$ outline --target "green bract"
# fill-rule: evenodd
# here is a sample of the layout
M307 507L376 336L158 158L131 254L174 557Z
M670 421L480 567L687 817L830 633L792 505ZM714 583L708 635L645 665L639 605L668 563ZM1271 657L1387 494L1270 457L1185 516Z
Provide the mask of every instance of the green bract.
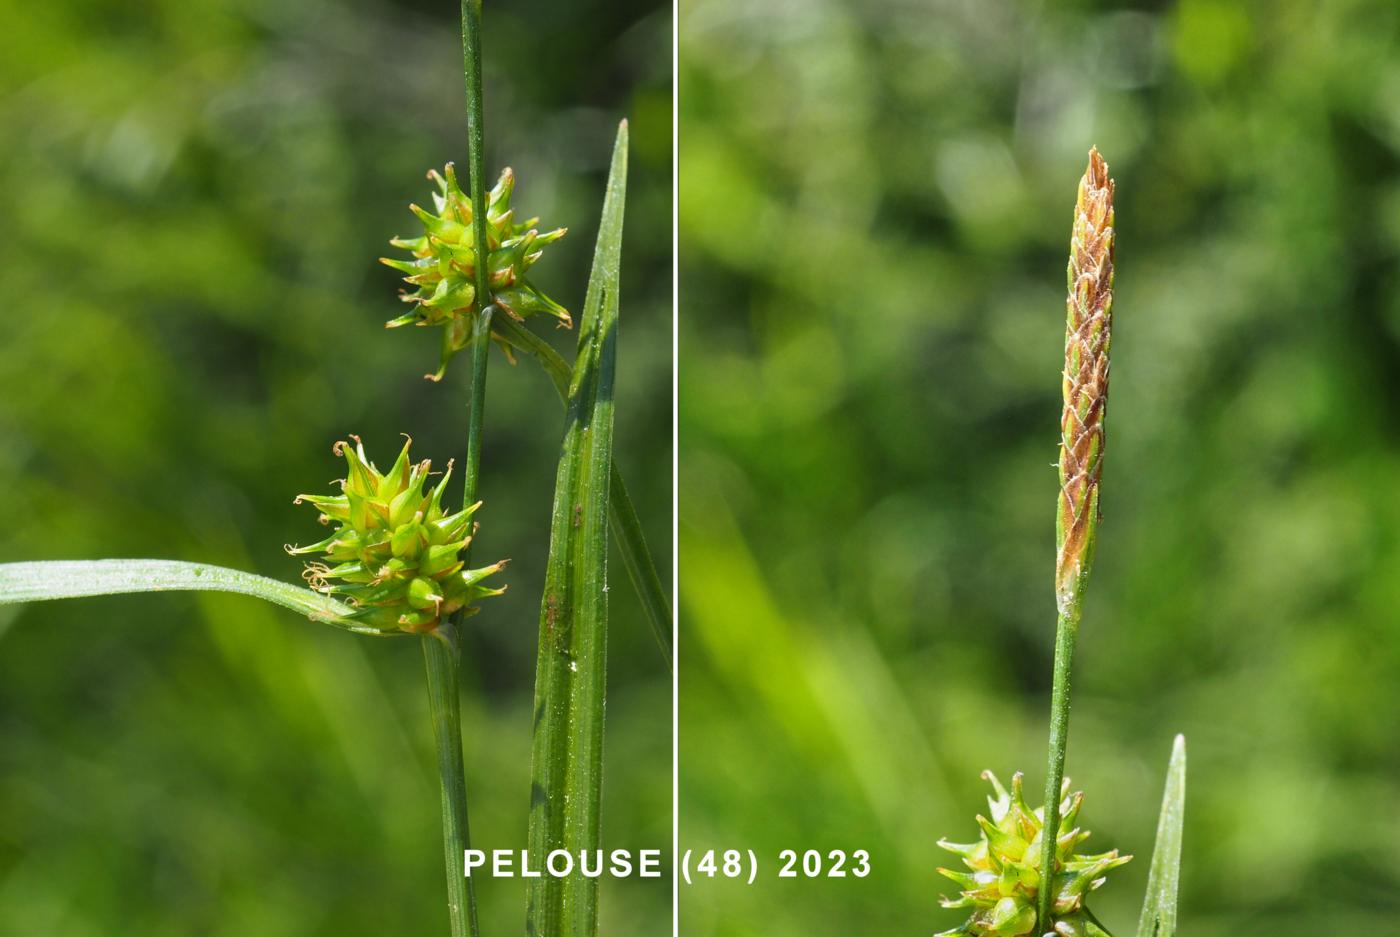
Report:
M408 441L390 471L383 475L368 459L358 436L354 446L338 441L333 451L347 460L347 475L337 496L299 495L295 503L310 503L321 511L321 523L338 525L334 533L321 542L305 547L287 547L292 555L323 551L328 562L308 562L305 575L310 586L318 592L341 597L356 610L355 617L376 626L418 633L436 630L443 617L464 609L467 615L475 612L472 601L506 591L482 586L482 581L505 566L506 560L477 570L464 569L463 552L471 542L475 527L471 519L481 502L449 515L441 503L451 472L451 462L440 481L429 491L423 490L431 468L429 460L410 464Z
M481 307L476 294L476 248L471 200L457 182L453 165L448 162L443 175L432 169L428 174L440 190L433 194L433 213L413 204L409 208L422 222L426 232L418 238L393 238L391 245L411 252L412 260L381 258L383 263L405 273L405 282L416 289L400 293L402 300L413 305L413 310L387 323L388 327L445 325L440 366L431 379L440 379L451 357L471 344L473 322ZM540 312L557 318L563 328L573 325L568 312L529 283L525 274L541 256L544 247L566 234L564 227L542 234L536 231L537 217L517 224L510 204L514 183L513 171L507 167L488 196L486 232L489 302L518 321Z
M934 937L973 935L977 937L1026 937L1035 933L1036 909L1040 891L1040 862L1042 843L1043 809L1030 810L1023 798L1021 773L1014 774L1010 793L989 770L982 775L994 788L995 796L988 798L992 818L976 817L983 834L978 842L966 845L940 840L938 845L961 856L968 873L939 868L939 872L963 887L960 898L942 900L945 908L973 908L972 916L961 926ZM1088 832L1070 828L1057 837L1051 920L1040 930L1061 937L1106 937L1107 933L1083 905L1087 894L1103 884L1105 872L1129 861L1132 856L1120 856L1116 850L1096 855L1080 855L1076 848L1090 836ZM1083 802L1083 793L1068 794L1068 778L1062 788L1062 828L1072 826Z

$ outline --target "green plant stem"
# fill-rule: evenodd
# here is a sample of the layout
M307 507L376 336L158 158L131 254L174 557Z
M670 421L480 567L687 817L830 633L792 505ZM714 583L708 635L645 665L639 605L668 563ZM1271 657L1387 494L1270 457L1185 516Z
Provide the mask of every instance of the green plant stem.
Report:
M482 429L484 417L487 365L489 360L490 333L494 310L494 306L487 305L479 314L473 327L472 352L472 376L469 403L468 433L464 471L464 487L463 506L474 504L479 486ZM470 560L470 543L463 559Z
M671 613L664 589L647 545L638 515L615 460L612 465L609 492L609 524L623 562L669 669L672 665ZM535 359L547 374L563 402L567 405L571 368L563 357L542 338L507 317L501 317L494 323L495 335L517 350Z
M461 613L432 633L422 636L442 791L443 831L450 917L453 937L475 936L479 933L473 880L465 876L464 853L470 847L468 805L460 724L459 678ZM492 307L487 306L475 323L466 464L464 468L464 505L475 503L479 478L481 440ZM463 560L469 559L470 544Z
M484 109L481 46L481 0L462 0L461 7L468 138L468 162L474 222L475 255L478 259L475 271L475 288L478 307L483 309L489 304L488 265L486 261L488 257L486 227L486 190L484 148Z
M452 937L480 937L474 882L465 875L464 856L470 845L468 803L460 722L460 695L459 682L461 613L423 638L426 673L441 784L444 854ZM473 362L464 476L463 505L475 504L480 472L481 436L484 419L485 391L492 311L487 280L485 217L483 107L481 57L481 0L461 0L468 139L468 159L476 248L476 295L481 311L473 325Z
M1038 915L1040 923L1037 934L1049 929L1056 860L1056 842L1060 825L1061 789L1063 780L1069 722L1071 670L1080 618L1080 604L1077 597L1068 603L1058 618L1054 658L1049 747L1044 806L1044 819Z
M460 701L458 679L460 660L458 623L449 620L422 639L426 668L430 708L442 788L441 795L450 926L453 937L478 937L479 932L473 879L465 875L465 850L470 848L468 808L460 724Z

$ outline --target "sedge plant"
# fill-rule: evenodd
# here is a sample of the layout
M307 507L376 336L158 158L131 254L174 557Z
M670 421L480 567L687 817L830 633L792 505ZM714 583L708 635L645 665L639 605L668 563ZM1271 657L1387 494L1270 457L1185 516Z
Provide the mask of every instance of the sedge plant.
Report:
M558 390L566 409L541 616L529 844L538 851L599 849L608 589L606 567L610 531L669 667L671 626L669 607L627 489L612 459L612 422L628 127L622 122L614 146L598 239L572 366L526 324L535 316L571 327L571 314L531 284L529 271L565 230L539 231L536 219L520 216L513 205L516 177L507 167L489 189L485 179L481 0L462 0L461 9L467 112L467 185L450 162L443 172L432 171L431 207L410 206L422 230L390 242L404 255L382 260L404 274L406 311L386 325L442 328L438 368L427 377L439 382L456 354L470 350L471 375L460 501L452 493L453 461L437 476L428 460L414 461L409 440L383 471L358 436L333 446L346 471L329 491L299 495L295 502L314 508L327 533L313 544L287 547L291 554L307 556L304 587L240 570L171 560L95 560L0 564L0 604L135 592L215 590L253 595L323 623L363 635L420 637L440 780L449 927L452 937L478 937L480 930L472 881L463 868L470 835L458 681L462 627L484 600L503 593L505 560L472 567L472 554L483 509L478 497L487 366L494 345L514 363L517 352L538 363ZM597 882L579 876L530 890L527 929L540 937L597 934Z
M1095 147L1078 189L1067 274L1067 307L1056 529L1055 596L1057 615L1048 754L1043 807L1033 808L1025 801L1021 773L1013 775L1009 791L990 771L982 775L993 787L988 816L977 816L981 837L965 845L940 839L939 845L959 857L964 868L938 870L961 887L960 896L942 901L945 907L970 910L969 919L938 937L1109 937L1109 930L1086 906L1088 896L1104 884L1108 872L1133 858L1113 850L1091 854L1080 850L1090 834L1076 825L1084 802L1084 793L1072 793L1064 772L1068 739L1072 664L1097 537L1104 454L1113 312L1114 244L1114 185L1105 162ZM1185 744L1179 735L1174 745L1138 937L1171 937L1175 933L1177 890L1185 789Z

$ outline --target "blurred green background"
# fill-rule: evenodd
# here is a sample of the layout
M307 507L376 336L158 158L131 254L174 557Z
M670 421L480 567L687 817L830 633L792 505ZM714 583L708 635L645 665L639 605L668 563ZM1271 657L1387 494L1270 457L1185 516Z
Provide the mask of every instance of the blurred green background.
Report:
M975 839L984 767L1042 786L1053 625L1053 520L1066 257L1075 188L1091 143L1101 147L1118 182L1117 323L1099 554L1080 639L1068 772L1088 796L1082 820L1099 846L1137 853L1091 904L1118 935L1135 931L1172 734L1186 732L1190 749L1182 934L1395 934L1400 905L1400 233L1400 8L1385 1L1134 3L681 0L681 846L755 848L768 863L757 884L710 883L681 893L686 936L928 935L962 920L936 903L954 887L933 871L952 859L934 841ZM771 856L783 848L869 848L875 873L867 881L776 882Z
M416 229L406 204L428 198L427 168L466 159L458 4L370 0L243 0L5 4L0 44L0 498L0 560L149 556L218 562L296 581L301 567L281 546L318 537L313 513L290 502L341 473L330 444L358 432L384 468L409 432L417 454L440 465L464 447L468 361L460 357L441 386L420 379L438 360L436 330L382 330L399 311L397 274L375 262L391 236ZM418 641L351 637L240 597L174 595L84 600L0 611L0 934L286 935L446 933L439 804ZM572 231L536 268L539 286L575 311L580 310L616 120L630 117L632 137L617 413L618 456L663 569L670 564L671 11L658 0L486 3L488 170L517 169L517 206ZM471 621L464 656L466 742L474 840L482 848L524 847L536 628L563 408L537 365L497 360L490 373L478 559L512 558L509 594ZM608 846L669 848L671 830L670 680L621 567L614 563L605 829ZM604 928L611 933L660 933L670 925L669 881L603 883ZM479 888L487 933L521 933L525 906L520 882L486 881ZM575 332L550 332L571 359Z

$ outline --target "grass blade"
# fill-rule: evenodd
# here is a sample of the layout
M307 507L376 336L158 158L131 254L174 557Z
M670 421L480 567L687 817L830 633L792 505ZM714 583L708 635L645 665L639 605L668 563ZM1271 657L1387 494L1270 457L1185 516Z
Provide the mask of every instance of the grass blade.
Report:
M353 618L353 608L308 589L247 572L206 564L167 560L137 559L105 559L88 561L49 561L0 564L0 605L103 595L175 591L224 591L257 597L300 613L308 618L358 633L375 635L396 634L363 624Z
M1153 856L1149 872L1146 894L1137 932L1138 937L1175 937L1185 800L1186 768L1185 736L1178 735L1175 740L1168 770Z
M578 355L569 388L566 422L553 506L550 549L541 614L536 686L531 802L528 838L529 853L540 858L559 848L574 855L599 849L607 621L607 520L611 467L619 273L627 158L627 127L624 121L618 131L580 331ZM535 937L591 937L597 932L597 879L583 876L578 871L562 880L549 876L530 880L527 897L527 933Z
M609 496L609 528L619 547L619 555L640 600L668 669L673 669L671 639L671 614L668 602L652 557L647 546L639 517L615 462L611 468Z
M666 594L644 536L638 516L619 469L615 463L612 467L609 493L611 534L616 540L618 550L668 667L672 666L671 612ZM571 371L567 362L544 340L508 317L499 317L495 324L496 334L510 343L512 347L534 358L550 378L563 401L567 404Z

